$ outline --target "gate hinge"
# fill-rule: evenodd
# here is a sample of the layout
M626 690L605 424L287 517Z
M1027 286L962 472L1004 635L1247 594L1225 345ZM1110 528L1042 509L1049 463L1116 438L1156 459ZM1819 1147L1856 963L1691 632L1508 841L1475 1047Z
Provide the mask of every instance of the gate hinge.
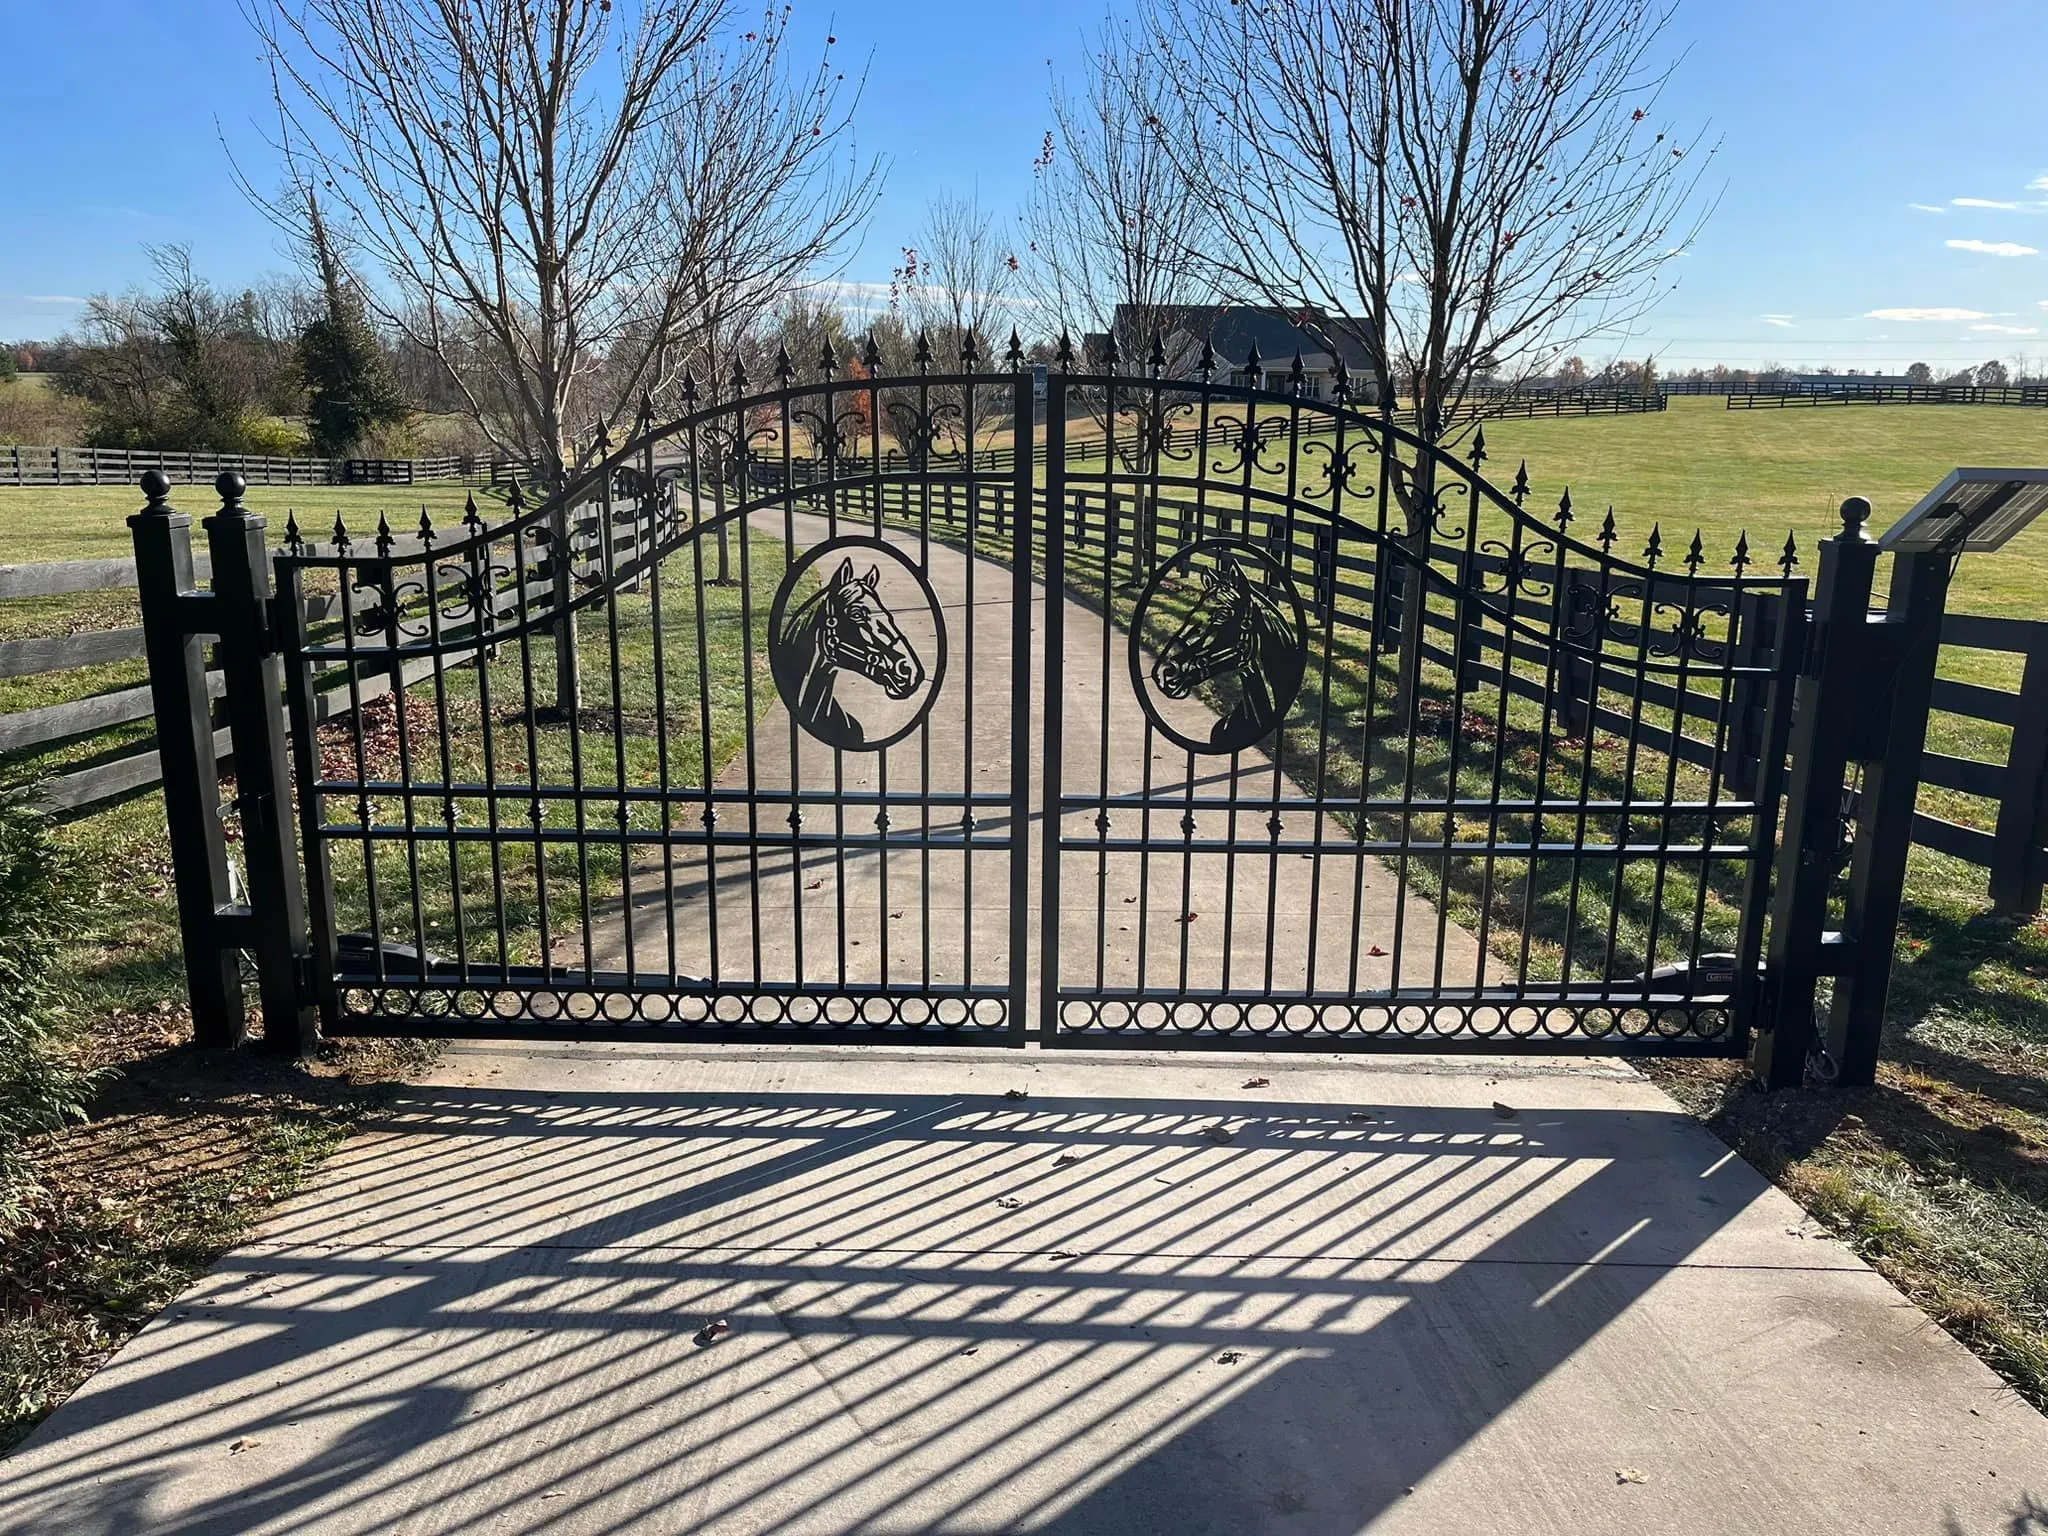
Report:
M294 981L297 1001L304 1006L318 1001L318 982L314 956L309 952L294 956Z

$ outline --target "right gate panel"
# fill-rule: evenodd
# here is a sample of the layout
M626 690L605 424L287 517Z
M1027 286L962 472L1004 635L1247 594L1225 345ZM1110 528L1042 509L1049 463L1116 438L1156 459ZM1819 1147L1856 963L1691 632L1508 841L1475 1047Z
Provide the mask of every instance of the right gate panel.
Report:
M1696 538L1673 553L1655 533L1640 560L1618 558L1611 524L1591 543L1571 539L1569 502L1541 520L1462 462L1434 455L1384 417L1280 393L1200 381L1055 377L1048 473L1048 580L1066 594L1047 622L1047 876L1041 1037L1064 1045L1739 1054L1754 1004L1765 907L1803 582L1755 573L1745 544L1712 566Z

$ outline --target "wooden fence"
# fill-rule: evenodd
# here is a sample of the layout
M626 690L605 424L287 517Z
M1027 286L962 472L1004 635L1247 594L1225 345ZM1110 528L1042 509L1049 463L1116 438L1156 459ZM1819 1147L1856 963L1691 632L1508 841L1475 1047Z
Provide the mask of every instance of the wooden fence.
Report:
M1840 384L1799 386L1729 393L1725 402L1727 409L1772 409L1880 404L1951 405L1989 405L2048 408L2048 383L2001 387L1949 385L1916 386L1847 381Z
M2038 910L2048 876L2048 622L1951 613L1943 626L1945 646L2018 655L2024 659L2018 692L1945 679L1936 681L1932 707L1946 714L2011 730L2005 762L1987 762L1930 750L1923 759L1923 783L1986 802L1991 831L1920 812L1915 819L1916 842L1988 870L1992 900L2001 912ZM16 759L59 746L82 746L151 716L148 684L140 681L93 695L0 716L0 753ZM158 783L157 753L147 739L109 746L95 761L58 773L44 784L45 804L67 816L88 812ZM138 624L88 632L0 642L0 679L23 678L141 659L144 650ZM134 587L133 562L125 557L0 568L0 602ZM1322 543L1313 582L1319 600L1371 601L1377 573L1369 550ZM1125 548L1136 535L1129 498L1075 491L1069 538L1079 551L1114 536ZM965 482L934 489L929 513L940 531L967 518L969 489ZM593 508L571 530L570 553L581 575L594 570L600 541ZM633 561L643 529L632 506L614 510L613 558ZM1007 483L974 486L978 515L1001 522L1009 516ZM903 519L918 513L905 483L883 484L884 514ZM1691 692L1684 718L1713 728L1723 706L1715 696ZM1466 650L1494 678L1485 656L1502 642L1490 631L1474 628ZM1681 735L1674 749L1682 759L1705 763L1712 744ZM309 624L333 617L337 599L320 595L306 599ZM389 690L389 677L381 674L362 679L356 690L365 703ZM346 688L320 711L323 721L349 708ZM1432 640L1427 653L1447 666L1455 654L1448 644ZM842 493L845 506L870 506L863 486ZM1432 613L1428 625L1447 643L1451 621ZM1475 555L1476 568L1497 575L1501 557ZM1754 736L1739 717L1730 724L1732 743ZM1170 527L1182 509L1162 503L1158 515ZM1669 739L1647 730L1645 744L1669 748ZM1747 621L1760 634L1769 616L1752 612ZM1605 719L1596 703L1594 721L1620 729L1626 721ZM1341 623L1367 622L1362 614L1339 613ZM210 569L202 554L195 573L203 583ZM1740 751L1730 751L1737 773L1745 770Z
M152 697L145 678L100 693L0 715L0 758L13 759L14 767L0 766L0 781L27 778L23 760L58 747L81 748L88 761L42 778L41 795L45 807L65 818L88 813L158 784L162 773L153 739L125 740L122 728L152 718ZM138 613L138 623L78 633L0 641L0 680L44 676L143 659L144 639ZM133 589L138 582L131 557L0 567L0 601ZM349 687L335 687L323 695L318 717L322 723L391 691L390 673L365 661L365 674ZM595 570L599 541L595 513L579 517L570 537L571 559L580 576ZM308 625L329 621L341 612L337 595L315 595L304 600ZM613 548L620 559L636 553L637 530L622 528ZM432 671L432 659L407 664L403 681L410 683ZM202 587L210 577L209 558L195 554L195 579ZM216 749L225 761L230 748L224 722L216 732ZM418 540L404 537L392 545L399 555L418 551ZM220 697L221 673L209 667L208 693ZM636 518L630 509L613 516L622 525ZM535 580L547 578L546 560L535 566Z
M1934 683L1932 710L1966 720L2009 728L2012 736L2003 763L1966 758L1930 749L1922 757L1922 783L1984 802L1991 831L1919 811L1914 821L1914 842L1988 870L1991 900L2000 913L2039 911L2048 877L2048 622L1950 613L1944 618L1943 646L2023 656L2018 692L1943 678ZM1338 626L1369 628L1377 565L1367 548L1331 548L1319 540L1311 580L1317 603L1347 598L1359 607L1334 614ZM1106 536L1127 550L1138 536L1129 499L1118 495L1110 518L1101 492L1070 489L1069 549L1099 549ZM1730 700L1729 745L1722 757L1734 793L1751 793L1762 739L1760 701L1739 690ZM1635 734L1644 745L1703 767L1713 760L1713 742L1639 723ZM1479 681L1498 684L1497 658L1504 637L1496 630L1472 625L1466 647L1468 673ZM937 533L962 523L968 511L967 489L963 484L931 497L930 514ZM1428 612L1425 655L1446 668L1456 661L1450 618ZM1724 708L1719 697L1687 690L1683 720L1699 729L1718 730ZM993 483L976 487L977 513L1001 533L1008 513L1008 486ZM1590 675L1577 680L1596 725L1623 733L1631 729L1627 715L1599 706ZM884 514L901 520L924 515L903 484L883 485ZM1751 598L1742 620L1743 634L1753 637L1773 632L1775 620L1764 603ZM1677 700L1675 689L1654 682L1637 688L1650 707L1669 709ZM1505 573L1506 557L1478 552L1472 568L1491 576ZM1517 609L1523 619L1540 625L1549 619L1546 605L1524 601ZM1163 500L1155 516L1170 530L1186 508ZM863 487L848 493L848 505L872 507ZM1457 547L1438 546L1437 558L1452 562L1464 557ZM1541 689L1510 674L1510 692ZM1517 642L1518 657L1540 659L1533 644ZM1673 577L1674 599L1682 601L1683 577Z
M237 471L253 486L350 484L403 485L439 480L477 480L498 486L515 474L530 479L531 461L477 456L449 456L419 459L335 459L50 446L0 445L0 486L117 485L133 488L142 472L158 468L177 484L210 484L221 472Z

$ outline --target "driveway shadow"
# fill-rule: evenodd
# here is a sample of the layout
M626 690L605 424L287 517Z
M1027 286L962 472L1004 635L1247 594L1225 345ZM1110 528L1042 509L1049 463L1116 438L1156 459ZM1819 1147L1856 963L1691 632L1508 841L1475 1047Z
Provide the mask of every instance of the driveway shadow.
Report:
M1829 1244L1782 1264L1785 1234L1762 1181L1683 1114L1640 1110L1489 1111L1218 1099L861 1093L407 1090L322 1176L57 1414L0 1471L0 1532L150 1533L528 1530L1352 1533L1392 1514L1427 1528L1545 1529L1569 1509L1584 1529L1629 1529L1652 1510L1721 1509L1726 1530L1765 1529L1804 1500L1812 1457L1761 1455L1783 1389L1756 1338L1791 1334L1812 1391L1790 1413L1851 1412L1875 1343L1830 1287L1883 1286ZM1486 1507L1431 1487L1432 1475L1475 1455L1490 1466ZM1809 1529L1882 1529L1882 1480ZM1652 1465L1656 1485L1616 1505L1617 1468ZM1693 1352L1670 1347L1685 1326L1703 1330Z

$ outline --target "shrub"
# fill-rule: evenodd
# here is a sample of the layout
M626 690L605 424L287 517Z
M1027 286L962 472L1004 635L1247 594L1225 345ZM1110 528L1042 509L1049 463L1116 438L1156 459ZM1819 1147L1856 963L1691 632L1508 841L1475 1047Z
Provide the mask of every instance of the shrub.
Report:
M13 1221L34 1182L24 1151L25 1138L80 1116L96 1074L73 1061L65 1048L75 1026L54 962L88 915L90 901L83 875L57 840L49 822L19 791L0 796L0 1231Z

